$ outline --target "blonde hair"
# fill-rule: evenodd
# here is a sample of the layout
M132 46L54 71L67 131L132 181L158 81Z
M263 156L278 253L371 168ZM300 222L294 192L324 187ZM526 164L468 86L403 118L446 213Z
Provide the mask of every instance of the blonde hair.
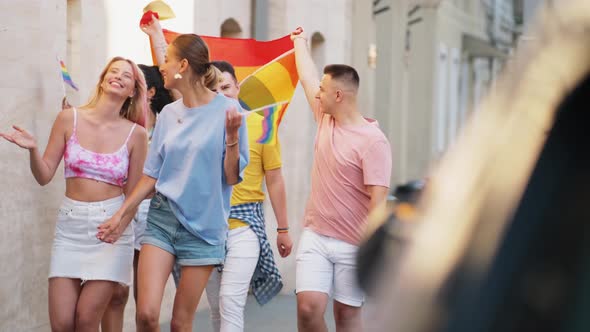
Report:
M140 125L145 127L147 112L147 85L143 73L133 61L122 57L117 56L111 59L107 64L101 73L98 82L94 91L88 102L80 107L95 107L98 101L103 96L103 90L101 85L107 72L112 64L118 61L125 61L130 64L135 81L133 97L127 98L119 111L120 115L125 118Z
M211 90L215 90L217 86L223 79L222 73L217 67L213 66L212 65L213 70L207 72L207 73L204 78L204 84L207 88Z

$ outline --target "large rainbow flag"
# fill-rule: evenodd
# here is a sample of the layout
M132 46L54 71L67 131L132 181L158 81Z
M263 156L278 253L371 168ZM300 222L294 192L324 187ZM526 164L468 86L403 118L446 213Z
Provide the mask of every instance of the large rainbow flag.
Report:
M252 39L242 39L201 36L209 47L211 60L226 60L234 66L240 86L239 100L244 110L255 111L266 116L262 124L264 134L257 140L261 143L267 144L275 142L280 122L294 93L298 81L293 44L288 35L272 41L259 41ZM169 45L180 33L174 32L164 29L164 36ZM152 56L154 51L152 46Z

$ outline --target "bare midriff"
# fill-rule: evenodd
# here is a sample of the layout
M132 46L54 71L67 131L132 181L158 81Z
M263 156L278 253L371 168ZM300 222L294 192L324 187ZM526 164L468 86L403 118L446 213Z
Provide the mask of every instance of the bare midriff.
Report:
M117 197L123 194L123 188L118 186L95 180L91 179L73 177L66 179L66 197L67 197L73 200L85 202L97 202Z

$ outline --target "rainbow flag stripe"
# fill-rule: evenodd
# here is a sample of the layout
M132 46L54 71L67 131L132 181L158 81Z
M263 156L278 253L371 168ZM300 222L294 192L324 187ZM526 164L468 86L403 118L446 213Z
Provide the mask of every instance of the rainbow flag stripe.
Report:
M286 52L293 50L293 44L288 35L278 39L269 41L260 41L253 39L221 38L222 37L203 36L199 36L206 42L209 48L210 56L210 60L223 60L227 61L233 65L236 71L236 75L239 82L254 72L262 66L278 58ZM180 33L163 29L165 40L169 45ZM155 65L156 63L154 51L152 44L152 57ZM296 69L292 74L297 77Z
M269 106L261 110L257 111L257 113L263 116L262 124L263 132L261 136L257 139L257 143L266 144L275 144L277 139L277 131L286 110L288 103L280 103L273 105Z
M59 60L61 71L63 81L77 91L78 91L78 88L72 80L70 75L63 61L61 60Z

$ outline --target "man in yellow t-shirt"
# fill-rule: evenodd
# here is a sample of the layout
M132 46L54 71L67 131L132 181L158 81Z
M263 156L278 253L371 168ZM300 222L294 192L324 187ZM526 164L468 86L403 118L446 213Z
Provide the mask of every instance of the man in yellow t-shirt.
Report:
M261 305L266 303L282 289L281 277L274 261L274 257L266 236L262 204L265 198L263 190L263 181L265 182L277 222L277 246L279 254L285 258L291 253L292 243L288 231L285 185L281 170L282 164L279 144L262 144L255 142L262 133L262 116L252 112L246 119L249 143L250 161L246 168L242 182L234 186L232 195L228 237L226 245L227 254L222 271L213 270L207 286L207 296L211 309L211 320L215 331L236 330L244 330L244 310L249 286L251 285L254 296ZM239 87L233 66L225 61L216 61L212 64L221 71L222 77L215 90L231 98L238 99Z
M262 135L262 128L261 123L264 117L256 113L253 113L247 116L246 121L248 132L250 157L251 161L244 171L243 181L233 187L233 190L230 203L233 206L249 203L263 202L265 198L265 194L263 191L263 181L266 180L272 203L274 191L271 190L279 190L275 193L284 196L284 183L281 170L282 165L280 149L280 143L274 144L261 144L256 142L256 139ZM229 230L250 225L246 222L238 219L229 218ZM277 217L278 224L281 228L281 221L285 220L283 227L287 227L286 218L281 216L281 220ZM286 209L282 208L280 212L286 212ZM273 208L275 208L275 202L273 202ZM275 199L281 199L281 197L276 197ZM277 248L281 251L280 247Z

